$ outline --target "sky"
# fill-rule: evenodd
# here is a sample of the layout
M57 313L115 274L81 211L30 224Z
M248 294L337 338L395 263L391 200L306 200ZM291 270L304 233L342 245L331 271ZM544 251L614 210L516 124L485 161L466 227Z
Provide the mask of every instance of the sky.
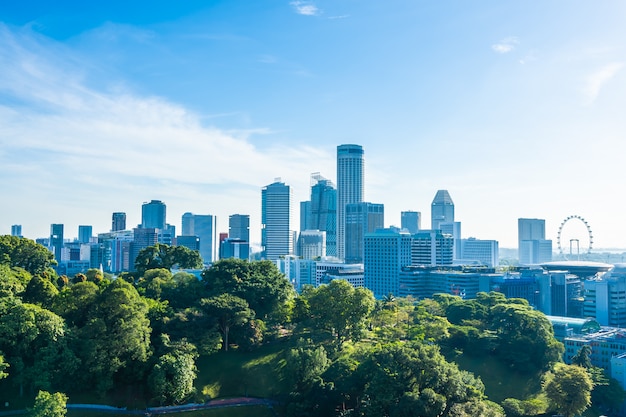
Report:
M455 204L456 220L462 222L462 237L499 240L501 249L517 247L517 218L546 219L546 238L555 240L562 221L573 214L585 218L592 231L594 248L626 248L625 192L626 110L626 2L620 1L547 0L542 2L486 0L481 2L397 0L263 0L108 1L104 2L24 0L2 4L0 15L0 234L9 234L13 224L21 224L25 238L49 237L51 223L64 223L66 238L77 237L78 225L93 225L94 233L110 231L112 212L126 212L128 228L141 222L141 203L156 199L167 203L167 221L180 229L183 212L217 215L219 232L227 232L229 214L251 214L251 240L260 240L261 189L279 178L294 189L294 230L299 229L299 202L309 199L312 172L336 181L336 146L348 143L362 144L365 152L365 201L385 204L385 226L400 225L400 211L421 211L423 229L430 226L430 205L438 189L447 189ZM562 242L580 238L582 248L588 246L588 230L575 218L562 227Z

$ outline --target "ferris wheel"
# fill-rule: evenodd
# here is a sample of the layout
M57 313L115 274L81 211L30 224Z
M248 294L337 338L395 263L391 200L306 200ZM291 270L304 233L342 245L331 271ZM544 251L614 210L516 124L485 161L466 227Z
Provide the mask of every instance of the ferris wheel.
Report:
M564 239L569 248L569 254L571 255L575 245L579 256L582 248L587 254L591 253L593 242L593 236L591 228L587 221L582 217L578 215L570 215L563 220L558 229L557 242L559 254L563 255L563 248L562 243ZM579 235L569 236L566 232L569 227L578 222L580 222L585 226L579 234ZM586 228L586 239L584 238L585 230ZM582 233L584 236L578 236ZM580 246L585 245L587 246Z

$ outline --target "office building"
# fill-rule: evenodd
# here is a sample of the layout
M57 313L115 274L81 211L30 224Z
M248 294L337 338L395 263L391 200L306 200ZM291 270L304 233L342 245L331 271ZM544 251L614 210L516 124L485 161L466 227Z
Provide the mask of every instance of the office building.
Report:
M51 227L50 238L49 242L50 248L54 255L55 260L60 263L63 260L62 253L64 245L64 224L52 224Z
M12 225L11 228L11 236L22 237L22 225Z
M461 239L460 243L461 249L461 259L464 261L476 261L480 264L490 267L498 266L499 262L499 246L498 241L492 240L481 240L474 238L467 239Z
M439 230L422 230L413 236L412 247L411 265L444 266L453 264L453 251L454 241L452 235L444 234Z
M518 218L518 252L520 265L534 265L552 261L552 241L545 238L545 220L541 219Z
M113 232L126 230L126 213L122 212L114 212L112 215L112 224L111 231Z
M431 204L431 229L434 230L440 229L440 223L445 222L447 223L454 222L454 204L448 191L446 190L438 190Z
M198 251L200 250L200 237L193 235L181 235L176 237L176 246L180 246L185 247L191 250Z
M366 202L356 203L347 204L345 210L345 262L350 264L355 263L363 263L364 255L364 239L366 234L374 232L384 227L384 205Z
M250 216L241 214L234 214L229 217L229 230L228 237L234 239L240 239L244 241L249 242L250 241L249 234Z
M181 235L184 236L193 236L194 234L194 217L193 213L187 212L182 215L181 224Z
M78 241L81 243L90 243L91 241L93 228L89 225L79 225L78 228Z
M199 240L199 252L204 264L209 264L213 262L217 259L217 251L218 247L217 240L216 217L212 215L201 215L188 212L183 214L181 221L182 236L196 236ZM184 240L187 241L186 237ZM167 226L174 227L169 225Z
M311 201L301 201L300 204L300 229L299 227L300 232L311 229Z
M325 256L337 257L337 191L333 183L318 173L311 174L311 198L309 206L308 227L309 230L317 230L325 232L326 238L326 251Z
M453 260L457 260L462 258L461 247L461 222L454 221L456 222L439 222L439 228L443 234L447 234L452 236L453 240Z
M133 229L133 241L130 247L130 258L129 267L131 271L135 271L135 261L140 251L145 248L156 245L158 242L158 229L154 228L147 228L139 227Z
M407 230L411 234L416 234L421 228L421 213L414 211L401 211L401 228Z
M306 230L301 232L300 232L297 244L297 249L296 254L303 259L316 259L325 256L326 250L326 233L318 230Z
M363 201L364 197L364 153L363 149L360 145L348 144L344 144L337 147L337 236L337 257L342 260L345 259L346 243L345 229L346 225L345 211L348 204L359 203Z
M146 228L165 229L166 225L166 205L162 201L158 200L152 200L148 203L142 203L142 220L141 227Z
M626 327L626 264L616 264L612 270L603 274L598 274L595 278L586 279L583 283L584 303L583 317L595 317L598 322L604 326L621 327Z
M389 294L399 296L399 275L402 268L411 264L411 247L412 237L407 231L394 228L388 228L386 229L379 229L374 232L365 235L364 244L364 270L365 274L364 279L365 287L371 290L376 298L381 298Z
M293 254L294 237L291 228L291 219L292 215L291 210L292 195L290 187L278 179L278 180L262 189L262 208L261 215L262 219L261 242L264 259L275 261L279 257Z
M464 299L475 299L478 292L488 292L490 288L490 284L492 280L497 274L481 271L445 269L440 267L428 266L409 266L403 267L399 275L399 295L403 297L410 296L419 299L432 298L434 294L440 293L444 293L458 296Z
M228 237L220 242L220 259L236 258L238 259L249 260L250 252L250 246L248 241L242 239L234 238L230 238Z

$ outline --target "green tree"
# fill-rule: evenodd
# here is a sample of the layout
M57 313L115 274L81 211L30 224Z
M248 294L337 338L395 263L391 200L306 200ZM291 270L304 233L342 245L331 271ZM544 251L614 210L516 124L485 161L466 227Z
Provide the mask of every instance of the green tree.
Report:
M0 264L0 297L11 296L21 296L25 290L28 283L31 279L31 274L20 268L16 267L12 268L7 265Z
M13 300L8 310L0 314L0 350L5 354L5 359L11 366L13 378L20 388L20 393L23 394L24 388L39 389L49 389L61 383L69 373L76 369L77 361L67 344L66 334L67 330L63 319L57 315L36 305L23 303L18 300Z
M208 316L214 319L223 337L223 350L228 352L229 342L229 334L232 327L239 326L254 318L254 311L250 309L247 302L243 299L230 294L224 294L201 300L201 308Z
M543 390L551 403L558 411L566 417L570 417L581 413L586 410L591 403L591 392L593 388L593 383L589 375L585 369L576 365L569 365L557 363L544 384Z
M39 391L38 395L36 396L34 405L29 414L32 417L65 417L67 412L66 405L68 398L64 393L50 393L46 391Z
M290 350L286 359L287 372L294 381L294 391L301 392L310 388L316 379L321 378L321 376L328 368L331 362L327 355L323 346L311 347L302 346Z
M316 329L327 331L335 337L336 343L340 347L345 340L360 338L370 313L374 309L375 302L372 292L364 288L355 288L345 280L333 280L328 285L324 285L312 290L306 295L309 307L310 323Z
M272 313L280 311L279 307L289 300L293 298L294 290L292 285L271 261L261 261L249 262L245 260L231 258L218 261L202 272L202 278L210 296L216 296L224 293L228 293L246 300L251 308L260 319L267 320Z
M103 395L113 384L115 375L130 366L141 367L151 356L150 341L151 328L148 316L148 305L132 285L123 280L117 279L101 291L97 296L91 308L88 308L85 324L76 330L76 351L80 352L81 358L91 380L87 382L95 384L98 391ZM92 283L86 282L82 284L96 286ZM86 301L90 300L88 293ZM138 373L137 378L142 377Z
M59 292L55 286L46 276L36 275L31 279L26 288L26 290L23 296L23 300L29 303L36 304L48 309L52 308L53 301Z
M56 264L53 254L45 247L29 239L14 236L2 235L0 238L0 264L4 264L13 267L19 267L24 269L33 275L39 274L44 272L51 266Z
M0 379L6 378L8 375L9 374L5 371L9 368L9 364L4 361L4 358L2 354L0 354Z
M502 303L492 306L490 312L491 322L490 327L498 335L497 350L500 359L509 364L518 371L530 372L548 370L551 364L560 361L564 350L563 345L554 338L553 329L550 322L542 312L533 309L529 306L516 303Z
M148 385L157 401L162 404L167 403L180 403L189 397L194 391L194 381L197 375L197 370L195 362L198 356L195 346L186 342L181 342L172 344L167 343L168 351L159 357L150 373L148 377Z
M104 274L100 269L96 268L92 268L88 269L85 275L86 275L86 279L91 282L98 284L102 283L104 279Z
M183 246L171 246L157 243L156 245L147 247L140 250L135 262L135 269L141 277L148 269L162 268L170 270L176 266L180 268L202 268L202 260L198 251L192 250Z

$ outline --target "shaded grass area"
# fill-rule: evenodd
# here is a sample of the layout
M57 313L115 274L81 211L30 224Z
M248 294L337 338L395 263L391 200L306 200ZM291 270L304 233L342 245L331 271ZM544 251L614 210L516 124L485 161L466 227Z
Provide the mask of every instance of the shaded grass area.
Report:
M236 351L222 352L209 356L199 358L197 364L199 372L195 384L197 391L207 399L224 397L247 396L265 398L272 398L289 392L290 388L283 372L285 365L284 352L288 345L281 343L266 345L252 352L240 352Z
M463 354L458 355L446 355L447 360L456 363L460 369L471 372L475 375L480 377L485 386L485 393L491 401L499 403L507 398L526 399L535 395L541 391L541 374L537 373L521 374L513 371L505 364L495 357L487 355L479 357L475 357Z

